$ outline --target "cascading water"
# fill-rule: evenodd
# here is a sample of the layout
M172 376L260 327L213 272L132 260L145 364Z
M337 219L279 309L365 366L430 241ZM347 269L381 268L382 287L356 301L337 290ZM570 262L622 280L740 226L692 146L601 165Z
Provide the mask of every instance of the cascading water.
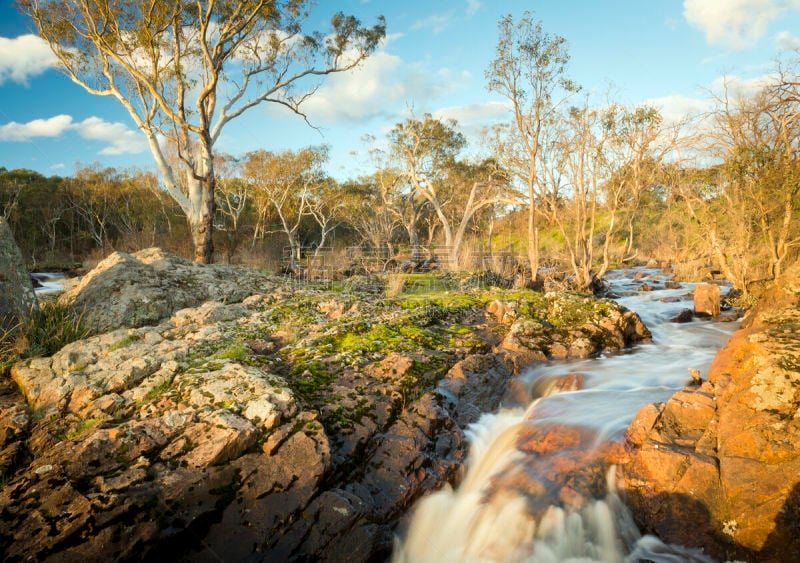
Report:
M528 406L508 406L493 414L486 414L468 430L471 445L465 477L455 490L447 486L417 503L403 538L396 542L394 562L428 562L527 561L544 563L570 561L630 562L644 560L658 562L711 561L699 551L665 544L651 536L642 536L615 491L613 467L610 463L626 429L638 409L650 402L665 401L688 381L688 368L706 371L716 353L736 328L738 324L699 320L678 324L668 320L688 304L674 301L694 287L685 283L682 288L648 292L638 292L631 271L617 272L611 283L620 303L637 312L653 334L652 342L624 352L586 360L555 363L531 368L518 376L514 388L532 401ZM585 381L582 389L572 391L563 381ZM646 270L650 280L661 275L656 270Z

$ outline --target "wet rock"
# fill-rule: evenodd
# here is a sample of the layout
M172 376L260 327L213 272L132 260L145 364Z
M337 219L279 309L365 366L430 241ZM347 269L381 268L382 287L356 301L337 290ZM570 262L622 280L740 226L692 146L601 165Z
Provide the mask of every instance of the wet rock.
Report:
M697 316L709 316L714 317L719 315L721 310L720 299L720 287L715 284L710 284L704 283L696 286L694 293L694 311Z
M685 323L690 322L694 319L694 314L692 310L687 308L688 309L683 309L677 314L670 318L670 322L675 323Z

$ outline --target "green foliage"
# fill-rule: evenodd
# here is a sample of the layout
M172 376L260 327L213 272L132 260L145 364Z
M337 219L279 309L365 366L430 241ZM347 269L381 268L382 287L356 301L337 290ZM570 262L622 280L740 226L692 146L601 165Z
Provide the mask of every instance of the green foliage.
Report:
M75 312L71 305L59 302L45 302L39 311L26 320L21 321L6 329L0 329L0 373L6 373L15 362L21 359L40 356L50 356L68 344L91 335L89 329L84 326L82 320L83 315Z

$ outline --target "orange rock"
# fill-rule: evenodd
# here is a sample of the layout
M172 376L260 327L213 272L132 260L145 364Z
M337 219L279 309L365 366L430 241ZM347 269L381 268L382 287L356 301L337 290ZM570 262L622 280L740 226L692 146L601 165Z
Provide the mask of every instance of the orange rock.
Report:
M694 294L694 310L695 314L715 317L720 314L720 286L713 284L707 284L703 283L698 285L695 289Z

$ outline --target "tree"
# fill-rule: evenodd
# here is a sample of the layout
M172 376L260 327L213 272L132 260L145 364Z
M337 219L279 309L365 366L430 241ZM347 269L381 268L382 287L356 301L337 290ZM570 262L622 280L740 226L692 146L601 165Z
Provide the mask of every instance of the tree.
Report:
M580 88L565 76L569 56L566 41L563 37L546 33L540 23L527 11L516 24L511 15L501 18L498 24L499 34L495 57L486 72L489 90L505 97L510 103L513 116L513 124L509 131L513 137L508 145L516 149L498 155L502 165L517 177L524 187L528 210L527 233L531 280L537 283L540 260L537 218L538 192L541 187L538 166L542 136L555 119L555 113L564 100Z
M226 247L226 260L228 264L232 263L233 257L238 247L241 236L241 218L248 205L250 193L250 186L238 176L239 168L239 162L229 155L217 155L218 163L214 166L219 172L216 193L216 207L221 224L216 230L224 230L227 236Z
M796 157L800 128L797 118L800 113L799 99L787 95L780 85L771 84L754 96L735 95L726 82L723 92L715 98L716 109L707 116L705 127L691 142L703 148L703 155L713 163L702 170L690 170L679 178L678 190L689 214L704 237L710 250L723 274L736 287L747 293L755 282L772 280L780 275L784 262L800 241L797 231L797 211L800 206L800 169Z
M393 195L398 176L394 171L386 169L376 171L373 175L361 179L357 182L349 183L342 187L348 195L348 220L351 225L360 236L363 242L379 253L385 252L386 258L392 258L394 254L393 243L395 231L402 222L402 214L397 212L392 204Z
M501 189L506 184L500 180L503 175L493 166L474 167L468 170L472 174L469 182L463 182L463 177L469 166L457 162L456 157L461 149L466 145L466 139L456 128L456 122L452 120L442 121L426 114L421 121L412 117L397 125L390 133L390 142L394 156L401 165L403 175L412 187L412 193L422 197L430 204L442 229L448 262L452 268L456 268L462 242L468 225L478 211L506 199ZM462 182L456 181L460 173Z
M194 2L129 0L20 0L21 10L31 17L40 35L49 43L67 77L94 95L113 97L125 108L146 139L162 178L163 187L185 212L192 234L197 262L213 261L213 222L215 207L214 145L227 123L263 102L279 104L304 117L301 104L316 90L314 78L353 68L372 52L386 33L383 17L373 28L363 27L355 17L337 13L331 20L331 31L325 35L304 30L313 2L309 0L198 0ZM179 155L174 165L167 162L164 143ZM178 175L185 176L185 191L179 186Z
M309 207L312 192L314 188L319 186L325 177L321 167L327 159L327 147L321 147L300 149L299 151L286 151L278 154L260 150L249 153L244 156L242 168L243 177L250 183L256 204L259 224L256 229L265 232L265 220L270 209L275 211L288 244L290 267L294 270L298 265L302 251L299 233L304 217L310 214Z

